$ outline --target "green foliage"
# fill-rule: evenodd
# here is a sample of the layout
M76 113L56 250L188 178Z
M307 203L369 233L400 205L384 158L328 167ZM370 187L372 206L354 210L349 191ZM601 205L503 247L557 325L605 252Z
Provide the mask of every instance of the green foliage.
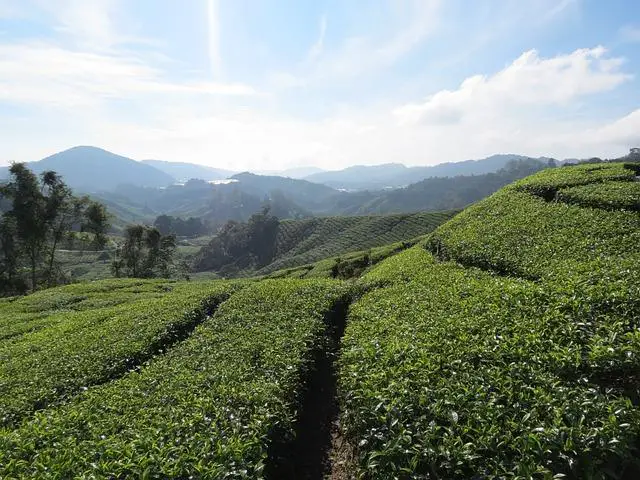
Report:
M125 283L108 292L92 292L114 283L103 282L85 289L81 287L49 290L3 306L0 319L0 332L4 338L0 343L0 425L13 425L32 412L63 401L88 387L111 380L138 366L190 331L195 325L203 320L206 313L229 295L235 286L225 283L149 284Z
M159 215L154 222L154 226L159 230L162 235L166 235L173 234L177 236L188 237L195 237L203 235L207 233L208 229L203 223L201 218L191 217L184 219L167 215Z
M144 225L130 225L125 230L125 242L117 248L116 257L112 264L112 270L116 277L125 276L140 278L169 277L173 258L176 248L176 240L174 235L162 235L157 228Z
M521 191L523 183L519 183L466 210L436 231L430 240L430 248L442 258L450 258L465 264L494 270L503 273L535 278L550 276L565 279L583 277L598 281L612 281L611 276L632 281L639 272L640 217L634 211L607 211L548 201ZM549 180L548 170L527 180L523 184L536 191L544 188L577 183L571 181L570 172L575 171L579 180L582 175L582 166L554 169L562 172L565 177ZM603 166L595 172L604 171L613 180L619 179L619 172L630 171L614 164L609 172ZM604 173L596 173L596 184L608 185L612 182L601 183ZM540 177L540 184L535 182Z
M336 257L327 258L314 263L292 268L280 270L269 274L267 278L329 278L350 279L357 278L383 260L413 246L420 241L425 239L422 236L406 241L398 242L367 250L352 252Z
M640 435L640 250L637 168L632 165L601 162L546 170L506 188L461 213L425 237L404 240L432 230L453 214L423 214L380 217L328 218L276 223L265 211L246 224L229 223L217 248L239 269L277 259L261 271L278 278L240 283L113 280L53 289L22 298L0 298L0 478L262 478L269 475L301 425L302 395L308 388L318 352L326 352L336 330L334 314L357 294L362 296L351 306L339 361L340 423L346 444L353 447L354 474L359 478L403 479L534 478L612 479L638 478ZM284 277L362 278L350 285L334 280L303 280ZM158 256L160 232L142 246ZM7 222L0 230L3 239L18 226ZM325 260L299 267L304 258ZM402 241L376 249L374 242ZM276 264L292 266L273 273ZM205 316L222 301L214 316Z
M452 264L436 264L422 247L415 247L384 262L374 278L388 280L390 287L370 292L353 306L342 349L340 378L343 406L343 425L346 433L358 447L359 470L370 478L550 478L557 473L573 478L615 478L604 472L620 472L633 461L636 440L640 431L640 413L625 396L599 384L602 363L611 362L623 370L639 358L625 359L625 352L639 353L636 333L620 328L624 307L589 312L590 306L574 301L578 290L548 289L525 280L503 278ZM611 335L618 330L625 339L614 343L619 355L600 357L611 344ZM401 280L393 273L403 262L405 274Z
M225 276L232 276L242 271L249 269L259 268L271 262L275 254L277 234L280 222L277 217L270 214L270 207L266 206L262 211L251 216L246 224L233 221L227 222L210 241L208 245L204 246L196 256L194 262L194 270L199 271L214 270Z
M389 258L363 277L380 288L365 295L352 309L343 344L340 383L344 432L357 448L358 471L368 478L635 478L640 471L637 459L640 434L640 387L640 338L637 327L640 316L640 216L628 207L635 191L635 171L626 165L601 163L546 170L506 188L460 214L436 230L424 244L434 256L420 245Z
M7 294L24 293L29 287L34 291L44 280L49 287L59 282L57 269L56 254L60 244L73 230L81 229L93 233L94 247L101 248L106 240L105 234L108 227L108 218L104 207L84 197L75 197L59 175L52 171L45 171L38 177L22 163L13 163L9 169L10 181L0 189L0 195L8 200L9 204L0 221L0 292Z
M554 169L548 169L514 183L510 188L516 188L550 200L554 197L559 189L608 181L633 181L636 170L630 165L622 163L605 163L603 164L585 164Z
M561 189L558 193L558 200L562 202L588 207L599 208L610 210L629 210L640 211L640 182L612 182L592 184Z
M53 472L56 477L111 478L193 478L207 479L262 478L271 443L291 438L305 371L312 367L313 352L324 343L327 315L349 292L338 281L280 281L259 282L235 294L219 308L216 314L198 327L192 336L149 364L142 370L105 385L92 388L76 400L60 408L43 411L16 430L0 432L0 477L47 477Z

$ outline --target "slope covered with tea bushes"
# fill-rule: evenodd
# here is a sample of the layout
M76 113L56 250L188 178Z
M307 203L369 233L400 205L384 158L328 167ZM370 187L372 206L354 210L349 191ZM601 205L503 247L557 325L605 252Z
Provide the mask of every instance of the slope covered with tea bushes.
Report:
M275 261L258 271L258 274L268 274L274 271L312 263L324 259L356 251L364 250L402 241L407 241L430 232L453 216L456 212L423 212L410 214L352 217L323 217L281 222L277 236Z
M594 185L604 192L607 184L634 183L636 171L616 164L549 170L508 187L461 214L435 231L429 241L384 261L365 277L383 287L369 292L352 307L342 349L340 380L343 431L354 447L357 473L367 478L637 478L640 428L639 388L640 368L640 251L640 217L636 211L599 209L599 200L586 207L563 203L563 189Z
M91 386L116 378L137 367L181 338L186 337L195 326L236 288L234 284L220 283L212 285L204 283L177 284L150 282L130 282L128 287L112 290L108 292L100 291L100 285L108 288L114 281L95 283L87 291L75 286L39 293L5 306L2 324L12 322L14 335L0 342L0 425L12 425L32 412L60 402ZM14 311L29 309L28 304L38 305L35 312L30 312L18 321L6 311L13 307ZM50 307L49 314L33 320L29 315ZM19 335L17 331L21 324L32 328ZM138 295L127 297L132 288ZM47 299L56 302L47 306ZM84 295L73 294L82 290Z
M90 478L262 478L268 460L271 469L281 460L277 456L288 453L272 449L277 444L286 445L294 435L294 423L307 372L313 366L314 352L323 348L334 310L349 297L349 286L333 281L280 280L255 283L234 294L213 316L197 327L192 336L143 368L120 379L94 388L59 408L44 410L15 430L0 430L0 477L5 478L21 477ZM207 284L212 291L224 290L224 283Z
M230 282L102 281L42 291L26 297L0 300L0 478L308 478L293 466L310 452L317 461L306 473L326 471L327 445L308 440L333 428L334 450L334 478L391 479L634 479L640 477L640 218L638 207L638 170L633 165L602 164L549 169L509 186L452 218L424 238L368 249L377 230L393 240L393 232L435 228L429 216L360 220L345 225L332 218L286 223L279 242L281 258L295 259L344 248L361 251L268 273L275 278ZM340 422L318 415L320 407L335 405L336 382ZM330 365L337 340L345 326L334 379Z

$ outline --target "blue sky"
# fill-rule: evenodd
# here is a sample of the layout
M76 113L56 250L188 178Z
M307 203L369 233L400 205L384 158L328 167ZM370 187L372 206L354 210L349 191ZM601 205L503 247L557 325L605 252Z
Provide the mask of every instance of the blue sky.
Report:
M353 164L400 163L426 165L509 152L557 158L619 155L640 144L640 2L629 0L207 0L0 0L0 163L34 160L75 145L94 145L137 159L150 158L193 162L226 168L268 170L304 165L338 168Z

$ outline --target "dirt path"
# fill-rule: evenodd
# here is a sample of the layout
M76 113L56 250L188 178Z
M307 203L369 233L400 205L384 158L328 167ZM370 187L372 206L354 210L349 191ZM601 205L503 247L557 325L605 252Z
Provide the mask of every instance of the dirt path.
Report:
M339 353L340 342L344 331L349 302L343 302L336 307L328 320L328 333L326 346L314 353L314 367L304 383L307 387L302 398L295 438L286 444L274 446L270 461L265 471L266 478L273 480L323 480L327 478L338 480L350 478L343 473L342 457L343 445L338 427L339 408L337 398L337 379L335 362Z

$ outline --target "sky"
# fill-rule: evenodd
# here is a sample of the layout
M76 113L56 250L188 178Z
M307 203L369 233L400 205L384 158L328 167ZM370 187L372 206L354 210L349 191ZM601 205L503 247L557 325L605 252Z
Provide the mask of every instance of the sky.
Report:
M356 164L404 163L408 165L429 165L506 153L562 158L615 157L640 144L640 2L634 0L7 0L0 0L0 164L35 160L76 145L94 145L138 160L153 159L190 162L235 170L268 170L307 166L336 169Z

